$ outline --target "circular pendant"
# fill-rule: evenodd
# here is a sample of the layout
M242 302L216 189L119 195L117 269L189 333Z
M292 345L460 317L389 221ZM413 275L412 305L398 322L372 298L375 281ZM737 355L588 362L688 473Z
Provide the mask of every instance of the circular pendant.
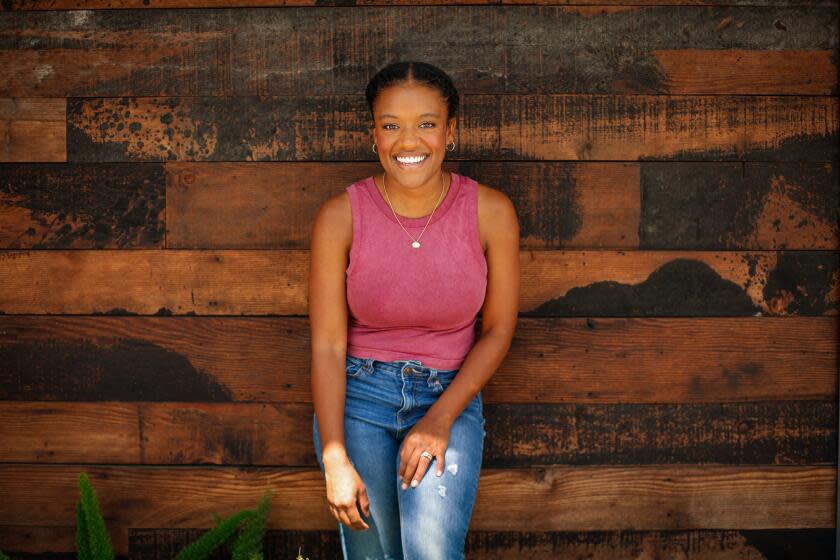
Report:
M415 248L420 248L420 246L421 246L419 241L416 241L412 242L412 247Z

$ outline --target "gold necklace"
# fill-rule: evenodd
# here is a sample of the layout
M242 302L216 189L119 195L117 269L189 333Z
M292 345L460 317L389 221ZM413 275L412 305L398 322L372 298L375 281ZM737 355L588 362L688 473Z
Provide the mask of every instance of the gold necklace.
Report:
M444 189L444 182L443 173L441 170L441 193L438 201L429 217L426 224L420 234L416 239L407 231L400 221L391 203L390 202L385 184L385 172L383 172L382 183L383 181L383 189L389 206L392 210L394 216L398 223L408 236L413 240L411 246L416 249L421 247L419 240L429 224L435 211L443 197Z

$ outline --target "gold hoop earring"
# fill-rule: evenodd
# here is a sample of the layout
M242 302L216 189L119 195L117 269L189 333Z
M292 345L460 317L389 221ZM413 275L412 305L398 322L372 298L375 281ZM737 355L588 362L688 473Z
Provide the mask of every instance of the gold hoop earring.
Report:
M372 151L377 154L379 153L376 150L376 144L375 142L372 146Z
M452 144L452 148L450 149L449 150L449 145L446 146L448 151L454 151L455 149L455 143L453 140Z

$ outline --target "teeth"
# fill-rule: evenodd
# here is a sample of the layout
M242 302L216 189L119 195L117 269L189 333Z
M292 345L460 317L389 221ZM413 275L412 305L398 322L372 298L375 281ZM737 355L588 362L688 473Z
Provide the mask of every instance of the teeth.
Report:
M427 157L425 156L417 156L415 157L398 157L396 158L399 162L404 163L416 163L422 161Z

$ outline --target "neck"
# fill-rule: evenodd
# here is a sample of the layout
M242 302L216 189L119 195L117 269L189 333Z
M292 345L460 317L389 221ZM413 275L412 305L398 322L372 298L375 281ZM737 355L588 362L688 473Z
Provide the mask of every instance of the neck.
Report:
M385 173L379 178L383 184L383 198L393 206L395 212L406 217L420 217L428 215L444 198L447 188L446 174L441 171L425 184L418 187L406 187L395 181Z

